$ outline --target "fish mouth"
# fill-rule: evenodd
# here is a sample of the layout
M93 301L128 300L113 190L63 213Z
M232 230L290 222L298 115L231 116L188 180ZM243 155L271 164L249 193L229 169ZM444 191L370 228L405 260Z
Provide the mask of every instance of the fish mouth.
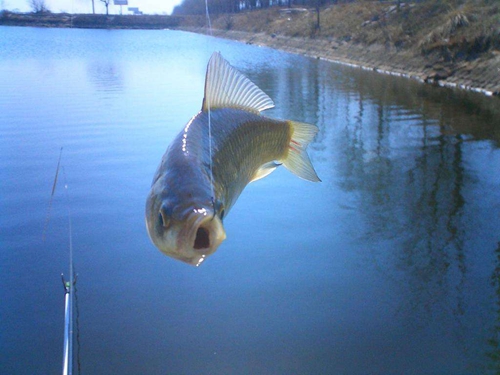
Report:
M195 250L202 250L210 247L210 232L207 228L203 227L199 227L197 230L194 242L194 246L193 246Z
M225 232L220 219L216 215L210 214L209 210L201 209L195 209L193 213L187 219L183 228L179 231L177 239L177 248L180 256L179 259L193 265L198 266L204 261L206 257L215 252L226 236Z

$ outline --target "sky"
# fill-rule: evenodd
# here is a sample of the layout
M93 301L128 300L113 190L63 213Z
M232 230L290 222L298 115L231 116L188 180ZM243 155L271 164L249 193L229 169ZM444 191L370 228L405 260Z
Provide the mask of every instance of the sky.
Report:
M128 7L137 7L146 14L171 14L174 7L182 2L182 0L128 0L128 6L123 6L123 14L131 14L127 10ZM45 0L46 5L51 12L57 13L61 12L76 13L92 13L92 0ZM30 12L29 0L0 0L0 9L13 11L26 12ZM94 0L95 8L95 13L105 13L105 5L99 0ZM109 10L109 14L120 14L120 6L115 6L111 0Z

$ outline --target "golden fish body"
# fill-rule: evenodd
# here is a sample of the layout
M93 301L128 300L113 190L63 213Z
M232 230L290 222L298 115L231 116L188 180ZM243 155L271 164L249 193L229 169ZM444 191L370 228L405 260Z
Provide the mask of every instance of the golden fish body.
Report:
M203 109L190 120L168 148L154 177L152 187L146 203L146 222L149 235L153 243L165 254L194 265L200 265L208 255L212 254L226 237L222 221L248 183L264 177L282 164L300 177L313 181L319 181L305 149L318 130L312 125L272 119L262 116L258 112L273 106L272 100L250 81L226 62L218 53L214 53L208 64Z

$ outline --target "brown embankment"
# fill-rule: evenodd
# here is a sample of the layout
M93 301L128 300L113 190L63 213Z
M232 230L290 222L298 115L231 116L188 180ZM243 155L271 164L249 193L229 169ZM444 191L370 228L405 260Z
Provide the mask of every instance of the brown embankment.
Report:
M212 23L214 36L237 40L245 43L262 45L286 51L358 66L385 73L408 76L429 83L473 90L497 97L500 93L500 3L483 0L442 1L431 0L423 2L403 4L398 10L396 5L385 2L357 2L331 5L320 11L320 28L317 28L317 13L315 9L269 9L215 17ZM204 33L202 25L188 25L184 22L179 26L188 31Z
M478 58L472 61L465 61L457 63L444 62L434 56L416 56L409 52L402 51L392 52L380 45L373 45L367 46L331 40L293 37L227 30L212 30L212 35L217 37L235 40L245 43L265 46L296 54L300 54L367 69L371 69L380 73L404 76L437 85L462 88L496 96L500 95L500 52L486 57ZM186 31L205 33L206 29L198 28L185 28Z

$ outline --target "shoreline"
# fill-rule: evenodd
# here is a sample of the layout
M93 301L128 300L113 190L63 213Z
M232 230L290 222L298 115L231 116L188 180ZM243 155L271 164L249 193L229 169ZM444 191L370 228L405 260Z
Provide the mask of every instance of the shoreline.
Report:
M416 56L406 51L389 51L383 46L367 46L318 38L301 38L231 30L212 29L211 33L207 32L206 28L186 27L177 27L178 30L200 34L210 35L214 37L232 40L247 44L253 44L268 47L286 52L324 60L334 63L358 68L388 75L403 77L442 87L455 88L479 93L491 97L500 97L500 52L493 58L479 58L472 62L452 63L445 64L422 56Z
M417 48L396 48L393 44L387 43L383 44L381 40L370 44L326 36L287 36L283 30L274 32L257 27L251 31L242 31L242 27L234 27L228 30L223 24L209 32L204 25L205 21L203 17L192 16L122 15L56 14L20 14L4 12L0 16L0 26L12 26L76 28L125 29L165 29L178 30L238 41L242 43L260 45L290 53L297 54L385 74L404 77L433 85L477 92L490 97L500 97L500 48L493 43L487 50L477 53L471 50L459 59L446 59L438 49L423 53ZM238 16L258 16L257 12Z

